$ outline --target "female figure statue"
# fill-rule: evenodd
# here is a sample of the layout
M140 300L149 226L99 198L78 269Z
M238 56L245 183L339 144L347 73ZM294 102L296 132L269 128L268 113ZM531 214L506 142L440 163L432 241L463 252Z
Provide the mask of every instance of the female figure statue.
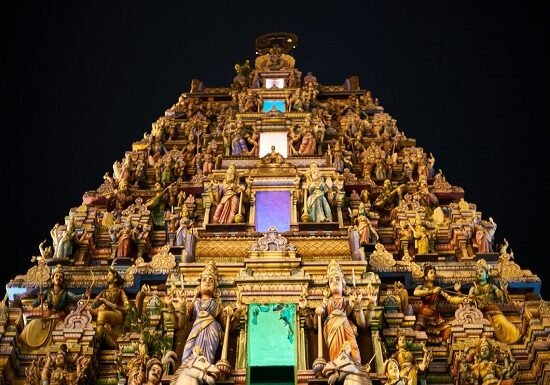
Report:
M195 248L196 238L192 231L188 228L191 224L191 219L184 217L180 219L180 224L175 234L175 246L182 247L182 256L181 260L187 262L194 262L194 252Z
M313 128L310 127L306 128L306 129L303 137L298 151L299 155L306 155L308 156L315 155L317 145L315 136L313 134L312 129Z
M82 383L83 376L88 366L90 359L80 355L76 362L76 371L69 370L68 353L68 349L66 344L62 344L58 352L53 355L48 354L44 367L41 374L41 385L76 385Z
M359 206L356 220L357 224L357 229L359 233L360 237L360 245L369 244L374 237L374 241L378 241L378 234L372 225L367 215L367 211L363 202L361 202Z
M55 254L55 258L65 258L69 257L72 253L73 249L73 243L76 233L75 235L74 221L72 216L67 224L65 231L60 238L58 231L58 223L52 228L51 233L52 239L54 244Z
M228 168L224 179L222 183L219 187L219 193L223 194L216 208L213 219L213 223L233 223L235 215L238 213L239 207L239 193L244 190L244 187L239 184L239 176L235 165L231 164Z
M364 329L366 325L365 317L361 307L362 294L354 290L349 296L345 294L346 285L343 273L339 265L335 260L331 260L327 268L328 284L329 287L325 294L325 298L322 306L318 306L315 311L315 316L321 316L324 320L323 333L329 352L329 361L334 361L340 353L345 342L349 342L351 349L349 356L355 363L360 364L361 360L360 353L356 338L358 334L357 327ZM304 298L300 298L298 305L303 316L305 316L307 324L312 326L315 324L307 306L307 300Z
M201 274L200 281L196 294L192 301L187 303L187 318L194 320L192 327L186 342L182 356L182 366L184 366L189 360L193 358L193 348L199 346L202 350L203 354L210 363L214 363L215 356L218 348L223 329L220 320L224 323L228 316L233 320L238 319L244 308L239 302L235 313L230 305L222 309L220 298L220 292L218 288L218 279L217 268L214 262L209 262Z
M309 214L311 222L328 222L332 221L332 216L331 209L326 198L325 193L327 192L328 188L318 168L317 164L311 163L309 169L306 174L308 182L308 186L307 186L309 195L307 198L307 213Z

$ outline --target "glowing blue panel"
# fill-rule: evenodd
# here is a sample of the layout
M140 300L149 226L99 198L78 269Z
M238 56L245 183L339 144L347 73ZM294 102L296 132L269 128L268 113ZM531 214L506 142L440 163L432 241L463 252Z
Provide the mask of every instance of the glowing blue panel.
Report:
M276 110L280 112L285 112L285 102L284 100L268 99L263 101L263 112L267 112L271 111L274 106Z
M270 226L275 226L279 232L290 231L290 191L258 191L256 194L256 208L255 227L256 231L267 232Z

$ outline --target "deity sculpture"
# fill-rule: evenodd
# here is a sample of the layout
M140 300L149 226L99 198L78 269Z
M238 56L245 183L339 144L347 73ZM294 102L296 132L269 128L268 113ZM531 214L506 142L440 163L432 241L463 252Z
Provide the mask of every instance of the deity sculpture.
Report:
M31 320L25 327L19 336L19 340L26 346L32 348L37 348L46 345L49 341L51 337L51 333L56 325L64 319L67 313L69 302L81 299L82 295L75 294L68 290L65 281L65 273L62 266L58 265L52 273L50 283L50 288L44 292L40 291L37 298L33 301L32 307L42 307L46 305L48 309L41 312L41 318Z
M43 369L39 373L39 367L40 363L35 361L26 374L26 384L31 385L76 385L88 383L86 380L86 372L90 363L90 359L82 355L77 358L75 362L70 362L68 355L68 349L66 344L62 344L59 349L55 354L48 353Z
M519 364L515 360L509 349L502 349L498 348L485 337L482 337L473 348L466 348L465 354L462 355L460 365L459 384L462 385L470 384L475 385L513 385L515 376L519 368ZM496 357L497 353L504 356L503 362L499 364Z
M213 218L213 223L233 223L236 216L239 210L240 201L239 198L239 193L244 194L244 187L239 184L240 177L234 164L231 164L227 170L223 182L219 186L219 191L209 191L212 193L211 197L213 202L218 204L217 205ZM219 198L218 200L219 194L223 194L220 200Z
M311 127L309 127L305 129L305 133L303 136L298 152L301 155L309 155L307 156L315 155L317 145L315 136L314 135Z
M478 264L477 273L477 280L470 289L469 294L476 302L478 307L491 322L494 329L495 336L498 341L510 344L518 342L522 336L520 330L511 322L507 319L500 309L499 304L506 302L511 302L505 295L505 291L501 290L495 285L488 283L489 271L489 266L482 258L476 263Z
M59 258L66 258L70 256L73 252L74 240L76 237L74 225L74 219L71 217L67 223L65 231L60 235L58 231L58 223L53 227L50 233L53 241L54 249L54 257Z
M328 189L327 185L318 168L317 164L311 163L306 175L307 179L307 187L308 195L306 203L307 209L307 213L311 222L328 222L332 221L332 214L331 209L326 198L326 193Z
M124 324L126 312L130 309L131 305L122 287L124 280L114 267L110 267L106 276L107 288L99 293L91 305L92 310L97 308L96 337L103 342L110 348L116 348L117 344L116 339L112 331L113 327L119 326Z
M366 326L365 316L361 307L362 294L354 288L351 294L346 295L346 284L343 273L339 265L335 260L331 260L327 268L328 288L325 292L325 297L322 305L315 308L315 316L324 319L324 324L322 332L329 351L329 360L334 361L340 353L345 342L349 343L351 349L349 355L351 359L354 363L361 364L361 359L360 352L356 338L358 334L357 326L363 330ZM301 297L298 304L301 312L310 327L314 327L315 323L307 306L307 298Z
M229 305L223 309L220 300L220 292L218 288L218 277L217 268L214 262L209 262L203 271L200 276L200 283L197 288L195 296L191 302L187 302L187 318L194 321L185 345L182 356L182 366L185 366L193 357L193 348L200 347L208 363L214 363L215 356L219 345L223 330L221 322L225 324L228 317L231 321L239 319L241 313L245 308L239 301L235 310Z
M368 214L364 203L362 202L358 206L357 214L354 219L355 226L356 226L360 236L360 244L362 245L377 241L379 237L378 234L372 225L368 217Z
M386 224L394 223L397 215L395 210L399 203L402 197L403 192L406 188L406 185L401 185L393 189L390 179L385 179L383 185L382 190L375 200L373 204L374 209L379 212L380 216L380 222Z
M437 309L438 300L440 295L447 301L453 304L458 304L462 302L462 297L458 296L452 296L436 284L436 270L434 266L426 264L423 269L423 273L424 283L416 287L414 291L414 295L420 297L422 301L422 305L418 311L417 318L415 325L415 330L425 330L428 337L428 342L433 344L446 343L451 334L451 330L450 326L442 317Z
M401 376L405 380L407 385L418 385L418 371L425 371L427 368L432 358L431 352L427 350L424 344L421 344L422 349L424 354L422 362L417 364L413 354L408 347L408 345L405 334L400 331L398 335L396 347L398 349L393 353L392 357L398 362Z
M188 262L194 261L194 252L195 248L196 238L192 231L188 228L191 224L191 220L186 217L182 217L179 226L176 230L175 235L175 246L183 248L182 253L181 260Z

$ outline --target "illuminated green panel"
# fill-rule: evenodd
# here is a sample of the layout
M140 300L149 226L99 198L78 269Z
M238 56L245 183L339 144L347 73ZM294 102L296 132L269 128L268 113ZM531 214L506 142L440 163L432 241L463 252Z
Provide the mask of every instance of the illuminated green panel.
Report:
M248 338L248 354L247 358L249 367L262 366L295 366L296 359L295 338L295 304L250 304L249 309Z

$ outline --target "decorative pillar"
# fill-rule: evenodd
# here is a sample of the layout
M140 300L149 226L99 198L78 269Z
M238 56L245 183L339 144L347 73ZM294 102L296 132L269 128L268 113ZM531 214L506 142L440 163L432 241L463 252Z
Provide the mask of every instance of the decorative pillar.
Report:
M203 224L205 226L209 223L211 207L212 203L210 197L207 193L203 193L202 196L203 200L203 204L205 209Z

